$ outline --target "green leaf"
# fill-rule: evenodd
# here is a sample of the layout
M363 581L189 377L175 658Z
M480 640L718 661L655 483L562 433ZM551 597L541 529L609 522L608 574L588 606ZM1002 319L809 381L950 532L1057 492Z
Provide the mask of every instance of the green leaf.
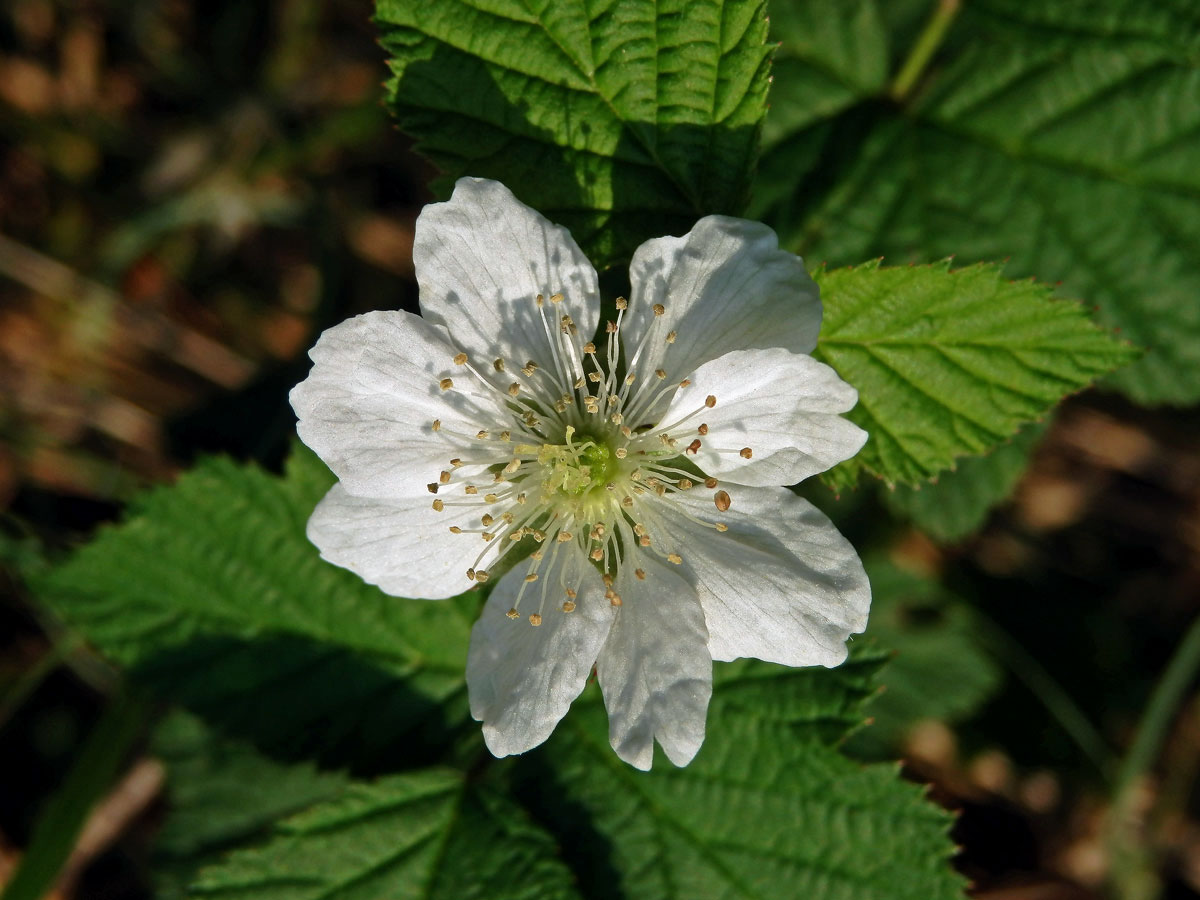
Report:
M977 265L952 271L948 261L934 265L887 268L872 262L853 268L817 272L826 313L816 354L859 390L859 403L848 416L869 432L869 440L859 455L833 469L825 479L836 488L852 487L863 469L890 483L916 483L950 467L958 456L980 453L1014 434L1020 425L1044 414L1061 396L1078 390L1132 357L1133 353L1095 326L1078 303L1052 299L1050 288L1030 281L1012 282L1002 279L999 265Z
M866 636L895 654L881 674L884 689L870 700L866 709L873 719L872 724L853 735L848 745L852 753L869 758L887 758L896 753L906 732L923 718L954 722L974 714L1001 686L1001 670L980 645L968 606L937 582L902 569L878 557L866 561L873 592L871 616Z
M837 4L813 0L777 4L771 8L771 38L780 42L772 67L771 107L764 123L763 148L771 148L780 141L883 90L888 74L889 38L876 0L846 0Z
M519 792L549 823L583 884L600 886L598 895L642 900L803 897L807 900L939 900L962 897L963 880L946 863L953 849L945 833L951 816L928 802L919 787L899 780L895 765L861 766L829 745L861 718L860 704L872 691L880 655L866 653L835 670L793 670L749 661L719 666L705 744L690 766L675 770L660 754L653 771L644 774L621 763L608 747L606 719L593 687L538 755L527 760Z
M943 473L934 481L915 487L901 485L883 492L885 503L892 512L911 521L933 538L946 542L957 541L976 531L984 522L992 509L1008 498L1028 467L1030 455L1045 431L1043 424L1026 427L1010 441L999 445L986 455L963 458L952 471Z
M368 782L351 783L336 797L281 822L272 838L261 847L237 851L217 865L204 871L192 887L191 897L207 897L303 900L357 900L363 898L468 900L485 897L500 900L548 900L578 897L570 873L556 857L554 842L507 799L484 788L471 785L463 774L445 769L430 769Z
M839 265L877 256L922 262L954 254L960 262L1007 259L1009 274L1062 281L1065 292L1098 305L1100 321L1147 351L1139 361L1115 374L1110 382L1139 402L1188 404L1200 399L1200 278L1192 249L1200 243L1200 143L1193 137L1200 124L1200 31L1193 3L1134 5L1113 0L1029 4L1010 0L981 0L963 5L946 52L917 91L914 107L899 114L879 106L853 128L826 127L833 164L801 188L794 185L759 203L769 222L779 227L787 245L812 259ZM764 169L786 168L786 159L764 159Z
M267 835L277 820L340 794L349 779L342 773L318 771L312 764L283 765L260 754L246 743L218 736L198 718L178 710L158 724L151 750L167 766L167 817L155 843L153 866L156 896L165 900L186 895L186 888L200 866L215 862L220 853L236 845Z
M434 187L445 196L453 179L466 174L496 178L549 218L568 226L589 257L601 268L625 261L644 239L667 233L683 233L704 213L740 213L747 196L765 107L769 56L763 0L629 0L590 6L576 0L540 0L536 2L453 0L423 4L400 0L377 0L376 19L393 76L386 85L388 101L402 128L416 139L416 147L446 174Z
M122 525L103 530L98 538L35 583L39 594L115 661L130 666L156 689L287 757L333 754L342 762L371 769L394 763L398 736L422 727L439 734L442 727L465 717L464 670L467 640L478 602L473 594L449 603L389 598L353 574L323 562L304 534L307 517L334 479L310 451L298 446L285 479L222 459L207 460L174 484L145 494Z

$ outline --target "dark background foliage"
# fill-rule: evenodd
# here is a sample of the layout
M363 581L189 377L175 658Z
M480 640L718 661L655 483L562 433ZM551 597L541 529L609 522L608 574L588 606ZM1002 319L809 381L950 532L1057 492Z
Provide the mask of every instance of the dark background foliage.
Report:
M234 737L257 739L253 686L236 680L239 660L266 653L279 668L362 685L366 720L385 709L353 734L333 732L318 703L288 709L312 740L302 746L255 741L274 760L318 759L323 769L293 773L286 789L258 804L260 818L233 823L169 798L165 779L174 771L219 792L247 790L266 763L240 745L207 745L195 720L165 716L160 699L145 699L32 595L28 584L123 510L140 489L172 480L206 454L221 453L281 470L294 425L285 394L307 369L304 352L321 328L368 308L417 308L411 261L412 225L436 173L394 126L381 102L386 59L364 4L339 0L76 2L14 0L0 12L0 744L0 885L33 840L37 816L54 796L104 810L74 846L59 896L136 898L178 889L198 852L214 853L340 787L343 769L368 775L417 767L439 752L469 758L475 734L402 693L372 664L289 635L252 645L215 637L143 666ZM898 651L871 727L854 734L846 749L866 759L904 757L906 777L932 784L935 800L956 812L957 864L980 897L1037 899L1101 897L1114 845L1106 829L1113 769L1200 597L1200 419L1194 409L1139 407L1116 393L1093 391L1069 399L1044 428L1018 439L1011 477L992 496L1012 495L980 528L907 524L929 492L808 489L858 545L876 547L873 645ZM869 194L870 180L854 170L887 153L886 187L903 192L908 174L895 172L903 146L931 170L958 165L945 120L895 101L865 68L840 107L799 122L770 120L755 209L797 247L842 264L875 256L1012 255L1023 271L1053 280L1072 273L1040 270L1033 249L990 242L990 223L967 225L955 186L889 212L839 186ZM1195 817L1200 725L1191 693L1153 770L1135 793L1138 826L1126 840L1170 898L1200 894L1200 826ZM523 807L573 848L565 862L597 884L611 882L608 855L577 850L604 842L585 822L586 794L562 800L525 763L507 776ZM904 2L889 9L890 61L897 63L923 22L924 5ZM776 85L799 84L821 66L790 56L787 31L775 68ZM948 48L968 45L1005 13L998 3L952 31ZM230 679L228 703L189 689L217 658ZM965 490L1001 475L965 463L942 480ZM78 759L94 764L93 785L66 776ZM211 838L171 815L179 811L216 825ZM386 728L397 721L422 723L403 742ZM617 259L638 242L631 237L603 249ZM1110 288L1117 306L1130 289L1123 278ZM617 187L632 194L649 188L626 178ZM940 224L922 244L923 215ZM1175 239L1195 263L1195 243Z

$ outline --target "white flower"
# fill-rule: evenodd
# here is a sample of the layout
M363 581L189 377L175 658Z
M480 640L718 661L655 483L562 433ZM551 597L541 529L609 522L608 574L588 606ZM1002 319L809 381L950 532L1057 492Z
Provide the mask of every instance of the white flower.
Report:
M431 598L453 597L524 555L496 584L472 633L467 672L471 710L496 756L525 752L547 739L595 667L609 716L611 743L622 760L648 770L655 738L676 766L690 762L703 741L713 661L749 656L793 666L840 664L848 636L865 628L871 592L857 554L822 513L784 488L854 455L867 435L839 415L856 403L856 391L811 357L820 322L818 291L799 258L778 249L775 233L761 224L720 216L705 217L687 235L647 241L632 258L630 299L619 299L603 326L596 273L566 230L550 223L494 181L462 179L449 202L428 205L417 221L414 255L423 317L399 311L363 314L326 331L311 352L314 369L291 393L301 437L340 478L309 519L308 534L326 560L354 571L391 595Z

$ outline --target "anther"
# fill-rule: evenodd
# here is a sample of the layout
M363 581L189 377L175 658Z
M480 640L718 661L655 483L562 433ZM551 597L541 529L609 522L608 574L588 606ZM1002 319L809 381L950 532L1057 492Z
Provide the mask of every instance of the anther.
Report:
M573 600L577 598L577 593L574 589L566 588L565 591L566 596L570 599Z
M753 455L753 450L749 447L745 447L740 450L739 455L745 459L751 459Z
M616 308L619 310L625 310L628 306L628 302L626 298L622 297L617 297L615 301Z
M649 547L651 544L651 539L649 535L643 535L639 540L639 544L643 547Z
M480 429L476 434L476 439L482 440L486 440L489 436L489 432L485 429Z
M561 608L564 613L568 613L572 612L576 609L576 605L572 600L568 600L563 603Z
M705 406L708 408L712 408L716 406L717 398L713 395L708 395L705 400Z
M519 612L515 608L511 608L505 613L506 617L512 620L517 620L520 616Z
M625 385L632 385L636 379L636 373L631 372L626 376L625 381Z
M655 375L661 380L666 378L666 372L663 368L659 368L655 370Z
M662 317L665 313L665 307L662 303L657 303L653 305L652 309L656 317Z
M444 502L440 499L435 499L432 503L432 508L436 511L443 511L444 507Z
M708 425L704 423L698 426L697 431L700 435L707 435L709 430Z
M711 489L715 488L719 483L717 479L713 477L708 477L704 483L706 488Z
M504 474L510 474L515 472L522 466L522 461L518 458L514 458L507 464L503 470Z
M505 364L503 358L498 358L493 361L493 366L496 372L505 372Z
M628 454L628 450L625 448L618 448L613 452L617 459L622 459L626 458Z
M720 489L714 496L714 503L717 509L722 512L728 511L731 506L731 496L725 491Z
M544 296L540 293L536 295L535 302L538 307L542 307L544 304Z
M538 581L538 573L530 573L525 576L525 583L532 583Z
M440 419L435 419L432 424L431 429L432 431L436 432L440 430L441 424Z
M676 553L669 553L667 556L668 563L669 562L676 565L680 565L682 563L682 559L680 555Z
M561 303L565 296L561 293L555 293L549 298L551 303L556 304Z
M453 383L452 379L447 377L440 380L439 384L440 388L444 391L451 389L453 387Z
M582 351L586 354L594 354L596 351L596 347L594 343L589 341L584 346Z
M439 485L436 483L429 483L427 486L428 491L432 494L436 494L438 490Z
M462 534L462 529L458 526L450 526L449 529L451 533L456 534Z
M615 580L613 576L608 573L604 573L602 577L603 582L606 588L611 588L613 585Z
M590 372L587 377L590 382L596 383L600 382L603 378L599 372Z
M516 382L509 385L508 392L510 396L515 397L519 395L521 389L521 385Z
M601 561L603 558L603 549L597 548L590 553L590 558L596 561Z
M677 482L677 486L680 491L685 491L689 490L694 486L692 481L686 478L682 478Z
M522 371L527 375L531 375L538 370L539 366L534 360L531 359L526 361L525 365L522 367Z
M645 580L646 574L644 570L640 568L635 568L635 576L640 580Z
M679 384L680 387L688 387L691 383L690 379L683 379Z
M695 455L700 450L702 445L701 441L697 438L692 441L685 449L685 452Z
M483 532L481 535L482 540L486 542L490 542L497 536L493 533L489 532Z
M487 582L491 574L484 570L477 570L475 577L476 582L481 583Z
M466 574L469 580L474 581L476 577L476 573L474 568L468 568Z
M459 352L453 359L454 364L459 365L464 365L468 360L468 355L464 352Z
M440 484L445 484L449 483L452 474L448 471L442 471L439 476L439 480Z
M485 495L484 501L490 504L498 502L498 497L495 493L490 493Z
M728 531L728 526L724 523L716 522L718 523L714 523L714 527L720 532L724 533L724 532Z
M471 495L478 495L478 487L474 485L466 485L464 488L464 493Z
M542 618L540 614L534 613L529 616L529 624L535 627L540 626L542 622Z
M618 330L616 323L612 321L606 321L606 334L616 334Z
M451 466L455 468L461 467L463 464L461 458L452 458L450 461Z
M614 592L610 591L605 595L609 599L612 606L617 607L622 606L622 600L620 596Z
M560 531L556 538L557 542L561 543L565 543L570 541L574 538L571 532L564 531Z
M677 336L677 332L673 330L674 331L669 332L665 340L667 344L673 344L675 341Z
M485 513L481 518L481 523L486 527L492 525L495 520L491 515Z

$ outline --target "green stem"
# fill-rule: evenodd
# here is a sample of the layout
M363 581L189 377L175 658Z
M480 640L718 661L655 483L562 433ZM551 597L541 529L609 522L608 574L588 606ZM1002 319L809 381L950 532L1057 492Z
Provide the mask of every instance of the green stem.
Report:
M1127 791L1135 780L1149 769L1158 757L1175 713L1200 668L1200 616L1190 627L1156 686L1138 728L1137 734L1118 771L1114 791L1115 796Z
M944 39L951 24L961 9L961 0L938 0L933 12L894 79L889 89L890 96L898 102L906 99Z
M3 729L10 718L45 680L50 675L68 660L82 645L82 640L72 640L54 645L46 652L19 678L14 686L0 698L0 729Z
M1139 783L1159 757L1178 709L1200 670L1200 617L1196 618L1179 645L1153 691L1132 744L1121 763L1114 781L1108 842L1112 861L1112 883L1116 896L1130 900L1149 900L1160 895L1161 889L1153 857L1143 842L1137 839L1134 804Z

